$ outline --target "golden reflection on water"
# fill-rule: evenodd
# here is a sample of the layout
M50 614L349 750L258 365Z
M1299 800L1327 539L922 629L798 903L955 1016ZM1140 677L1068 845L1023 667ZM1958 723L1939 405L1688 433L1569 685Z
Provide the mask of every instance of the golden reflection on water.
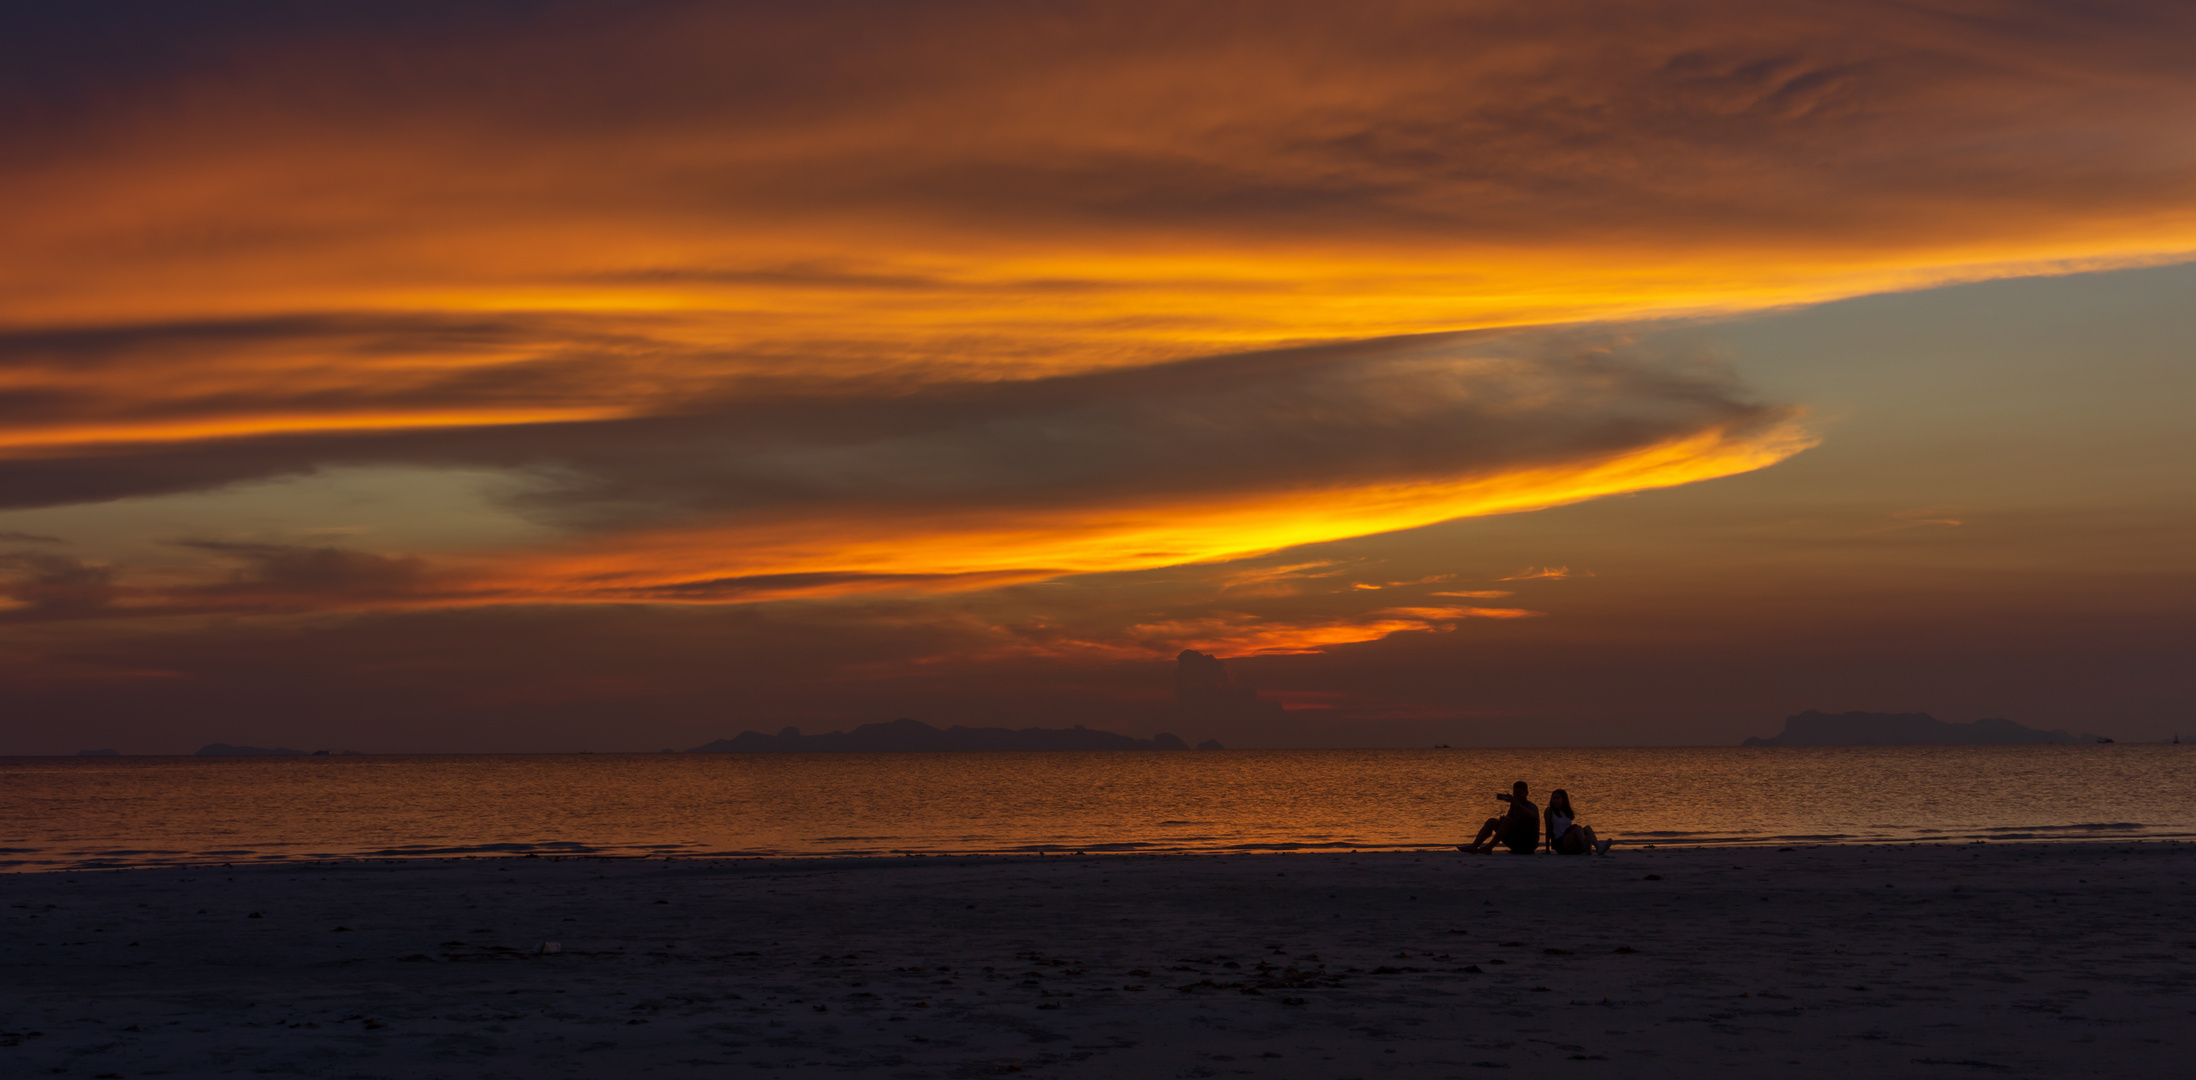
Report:
M1468 840L1513 780L1526 779L1538 804L1552 788L1567 788L1583 822L1625 844L2112 838L2196 836L2196 747L2120 746L1351 750L915 754L386 756L277 758L0 758L0 867L19 869L384 855L553 853L790 855L1033 851L1262 850L1332 847L1443 847Z

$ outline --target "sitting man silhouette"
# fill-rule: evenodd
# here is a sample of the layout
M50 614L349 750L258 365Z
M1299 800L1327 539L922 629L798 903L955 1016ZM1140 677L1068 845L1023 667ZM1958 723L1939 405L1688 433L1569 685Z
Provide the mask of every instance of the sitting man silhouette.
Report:
M1509 811L1504 815L1487 819L1474 842L1469 845L1460 845L1458 850L1472 853L1492 853L1496 841L1518 854L1532 854L1538 846L1540 831L1539 809L1528 800L1528 785L1521 780L1514 783L1511 795L1498 794L1494 797L1510 804Z

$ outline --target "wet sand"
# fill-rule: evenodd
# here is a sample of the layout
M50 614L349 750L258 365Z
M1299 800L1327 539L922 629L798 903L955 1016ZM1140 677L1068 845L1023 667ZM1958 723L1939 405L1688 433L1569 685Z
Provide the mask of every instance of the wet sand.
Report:
M438 1077L818 1075L851 1076L1451 1077L1504 1068L1540 1076L2180 1075L2196 1042L2196 845L2153 842L1625 851L1607 859L1408 853L693 861L509 858L0 875L0 1075Z

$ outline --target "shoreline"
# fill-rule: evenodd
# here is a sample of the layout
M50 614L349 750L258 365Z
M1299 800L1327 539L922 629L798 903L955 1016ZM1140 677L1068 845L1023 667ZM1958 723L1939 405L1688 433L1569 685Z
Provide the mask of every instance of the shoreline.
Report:
M495 853L797 857L1047 851L1441 850L1470 839L1515 779L1572 792L1599 835L1632 845L1767 845L2099 837L2196 840L2196 791L2179 748L2127 747L2112 753L2047 747L1845 748L1577 751L1298 751L537 756L465 758L291 758L65 759L0 767L0 871ZM1919 812L1895 792L1934 792L1938 802ZM2137 810L2120 795L2129 790L2155 791Z
M2196 846L2164 840L1621 848L1611 858L1479 856L1423 851L701 859L542 855L35 872L0 875L0 1071L187 1076L274 1071L338 1077L705 1075L726 1065L898 1077L1040 1072L1064 1075L1448 1076L1475 1067L1667 1077L1747 1063L1782 1075L1841 1076L1856 1070L2166 1075L2182 1061L2196 1004L2196 935L2184 899L2196 873Z
M804 853L724 851L678 852L622 852L614 850L513 850L537 846L522 844L481 845L494 850L440 848L425 852L376 851L351 854L252 855L247 861L181 858L176 860L101 864L87 861L71 865L32 865L0 859L0 880L10 875L111 872L176 869L315 867L358 864L517 859L751 863L764 862L808 863L837 860L965 859L1086 858L1148 856L1190 857L1382 854L1461 854L1453 844L1405 845L1356 845L1339 842L1217 848L1085 845L1034 845L1027 849L934 851L894 850L821 851ZM1613 853L1838 849L2034 845L2123 845L2196 843L2196 833L2131 836L2035 836L2054 827L2020 830L2020 835L1998 838L1928 838L1899 840L1747 839L1715 838L1699 841L1661 839L1653 843L1617 842ZM1573 858L1552 855L1543 849L1533 854L1540 857ZM2114 828L2118 826L2075 826L2054 828Z

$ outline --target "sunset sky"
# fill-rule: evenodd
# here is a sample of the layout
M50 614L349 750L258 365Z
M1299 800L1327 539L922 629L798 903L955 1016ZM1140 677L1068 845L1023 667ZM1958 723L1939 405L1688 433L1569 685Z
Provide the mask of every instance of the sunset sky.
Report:
M2196 7L2170 0L1834 2L824 3L145 3L8 5L0 29L0 753L187 752L209 741L399 752L651 750L792 725L813 733L886 719L1175 733L1244 747L1733 743L1803 709L1918 711L2156 740L2196 725ZM1273 708L1177 705L1174 655L1207 651Z

